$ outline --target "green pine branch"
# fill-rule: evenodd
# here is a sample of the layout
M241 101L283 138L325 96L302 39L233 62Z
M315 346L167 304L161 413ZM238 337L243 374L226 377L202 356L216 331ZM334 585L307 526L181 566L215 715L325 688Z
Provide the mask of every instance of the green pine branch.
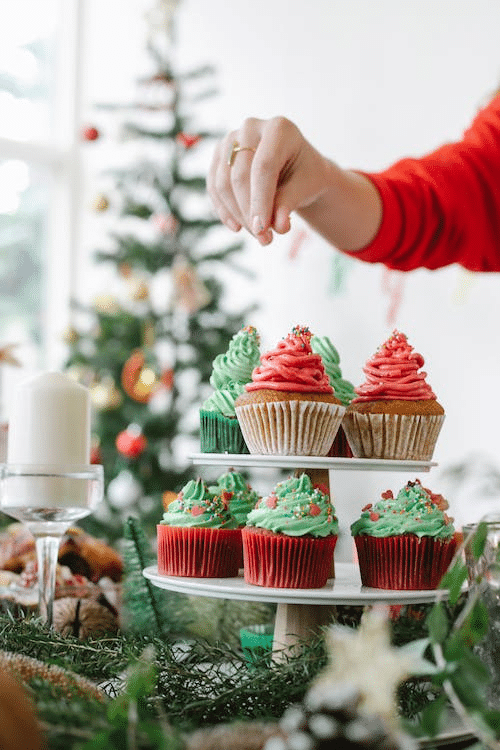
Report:
M143 634L151 634L166 635L173 632L183 632L190 621L190 617L187 616L183 598L175 593L163 591L154 586L143 574L143 569L156 563L156 557L151 547L151 542L143 531L142 523L134 517L129 517L126 521L124 527L123 551L124 565L124 603L126 614L126 627L132 632Z

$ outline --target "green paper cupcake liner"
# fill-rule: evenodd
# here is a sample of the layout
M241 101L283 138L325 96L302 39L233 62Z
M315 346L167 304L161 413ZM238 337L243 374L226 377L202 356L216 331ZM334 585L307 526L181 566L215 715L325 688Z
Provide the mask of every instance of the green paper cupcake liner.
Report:
M227 417L217 412L200 410L200 451L206 453L221 453L248 454L249 451L243 436L240 426L236 417Z

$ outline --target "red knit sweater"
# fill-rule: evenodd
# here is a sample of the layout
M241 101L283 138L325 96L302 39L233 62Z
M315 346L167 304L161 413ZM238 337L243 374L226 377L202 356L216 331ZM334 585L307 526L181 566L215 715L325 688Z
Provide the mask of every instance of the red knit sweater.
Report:
M381 262L391 268L406 271L421 267L435 269L457 262L471 271L500 271L500 95L497 95L477 116L460 141L448 144L421 158L401 160L381 173L367 174L379 191L383 202L383 219L377 235L370 244L352 255L362 260L374 263Z

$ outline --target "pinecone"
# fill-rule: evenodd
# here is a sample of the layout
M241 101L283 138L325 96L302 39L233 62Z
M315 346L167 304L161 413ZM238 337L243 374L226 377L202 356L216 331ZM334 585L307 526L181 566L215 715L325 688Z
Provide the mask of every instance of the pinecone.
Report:
M321 685L313 686L306 695L303 703L291 706L286 710L281 719L280 726L284 736L270 738L264 746L264 750L360 750L414 750L415 746L411 738L392 732L379 716L364 714L358 710L361 700L361 694L355 687L349 684L338 683L327 687Z

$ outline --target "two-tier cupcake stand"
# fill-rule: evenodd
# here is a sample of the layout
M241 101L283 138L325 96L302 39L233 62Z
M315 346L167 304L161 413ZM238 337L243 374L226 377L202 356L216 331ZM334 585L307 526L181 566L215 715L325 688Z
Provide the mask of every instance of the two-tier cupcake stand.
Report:
M260 587L246 583L242 574L235 578L217 579L191 578L159 575L156 567L150 566L143 573L155 586L180 593L208 597L273 603L277 603L274 634L274 650L276 654L304 639L314 630L330 621L332 616L332 608L338 605L365 606L379 603L392 604L429 603L435 601L436 591L388 591L362 587L358 567L355 563L336 562L334 575L322 589L287 589ZM313 482L330 487L329 471L392 471L427 472L434 463L426 461L399 461L347 458L327 458L312 456L278 456L247 454L229 454L197 453L190 457L194 464L218 466L225 471L232 467L275 468L308 473Z
M194 596L272 603L277 604L274 629L273 654L277 659L287 650L295 647L319 628L331 622L336 606L343 605L363 607L367 605L384 604L421 604L435 602L437 594L434 590L407 591L374 589L362 586L357 564L349 562L335 562L335 573L321 589L287 589L260 587L246 583L242 573L233 578L191 578L159 575L157 566L150 566L142 572L156 586L163 589ZM321 483L330 489L330 471L343 471L410 472L414 474L429 471L436 463L429 461L410 461L304 456L278 456L274 455L197 453L191 455L190 459L194 465L220 467L221 471L238 468L279 469L297 473L306 472L315 483ZM470 734L460 724L451 728L431 742L435 745L443 745L469 738Z

